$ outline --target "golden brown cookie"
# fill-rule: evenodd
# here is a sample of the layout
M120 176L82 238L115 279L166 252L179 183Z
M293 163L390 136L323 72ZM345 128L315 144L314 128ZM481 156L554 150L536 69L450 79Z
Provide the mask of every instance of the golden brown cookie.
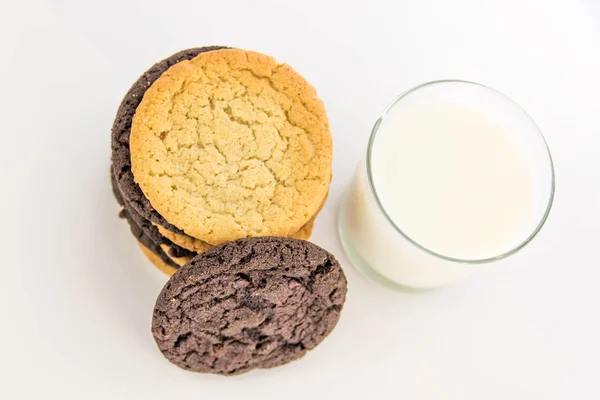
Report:
M316 216L312 218L311 218L308 223L303 226L300 230L290 237L293 238L303 240L309 240L311 236Z
M166 220L191 236L213 245L237 238L253 236L291 236L313 217L326 197L331 176L332 142L325 110L313 87L289 66L277 63L272 57L249 51L229 49L202 53L191 60L175 64L162 74L147 91L133 118L130 142L132 169L136 181L152 205Z
M140 243L140 247L144 250L144 253L149 252L153 255L151 260L158 268L171 275L177 270L163 262L159 256L152 252ZM176 257L171 255L171 246L165 244L161 244L160 247L165 254L175 263L181 267L191 261L193 257L186 256ZM310 238L316 217L314 217L297 232L291 237L293 238L303 240L307 240ZM195 244L203 245L203 249L196 252L200 254L213 246L187 236L177 235L186 240L190 240ZM176 234L165 229L169 234L176 235ZM160 230L165 228L157 226Z
M144 254L152 264L162 271L170 276L174 274L177 270L177 269L168 265L156 254L142 244L138 242L140 248Z
M162 235L168 239L172 242L184 248L198 253L202 253L212 247L212 245L198 239L196 239L190 236L175 233L159 225L155 225L161 235Z
M290 237L297 239L304 240L309 240L312 234L313 229L315 221L319 213L321 212L329 193L327 193L325 198L321 204L315 215L310 219L308 223L303 226L300 230Z
M190 237L190 236L178 234L158 225L155 225L161 235L162 235L177 245L184 248L198 253L202 253L212 247L212 245L197 239ZM316 216L315 216L297 232L290 237L303 240L308 240L312 233ZM176 260L172 257L173 260Z

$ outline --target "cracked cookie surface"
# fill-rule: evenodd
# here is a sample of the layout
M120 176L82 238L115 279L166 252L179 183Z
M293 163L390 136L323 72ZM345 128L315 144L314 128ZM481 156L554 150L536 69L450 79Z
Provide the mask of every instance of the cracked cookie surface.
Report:
M346 295L346 279L340 265L331 254L312 243L288 238L261 237L237 240L217 246L198 256L174 274L159 295L153 315L152 332L158 346L168 360L182 368L193 371L230 375L243 373L256 368L272 368L299 358L319 344L336 326Z
M192 48L181 51L157 63L139 77L126 94L120 105L112 127L111 136L111 141L113 168L120 189L123 195L140 216L175 232L183 232L167 222L151 205L135 181L131 169L131 158L129 145L132 120L136 110L147 90L169 67L183 60L189 60L201 53L226 48L222 46L209 46L198 48Z
M169 222L191 236L211 244L252 236L289 236L298 231L314 216L327 195L331 174L332 142L325 110L313 87L290 67L262 54L236 49L225 49L202 53L190 60L184 60L172 66L159 77L146 92L133 117L130 141L131 161L134 178L153 208Z

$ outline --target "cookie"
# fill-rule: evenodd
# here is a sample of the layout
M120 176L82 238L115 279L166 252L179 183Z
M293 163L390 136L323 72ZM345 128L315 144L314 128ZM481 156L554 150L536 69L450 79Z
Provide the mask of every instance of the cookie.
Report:
M202 253L212 247L212 245L184 234L179 234L171 231L159 225L155 225L159 233L181 247L198 253Z
M184 265L191 261L192 258L214 246L212 246L198 240L194 239L199 245L204 245L204 248L195 252L186 250L180 251L181 247L175 245L161 244L160 246L164 253L168 255L173 262L180 266ZM315 218L312 218L309 222L300 229L297 233L292 236L292 238L303 240L307 240L310 238L314 224ZM164 230L166 235L178 237L189 238L188 236L180 235L176 234L158 226L159 231ZM174 268L170 275L176 271Z
M259 53L234 49L224 49L201 53L192 59L182 61L172 66L159 77L145 93L134 114L129 141L132 172L136 182L155 210L171 224L181 229L188 235L214 245L234 238L272 235L288 237L295 233L313 217L326 197L331 176L332 142L325 110L313 87L290 67L284 64L277 64L273 58Z
M171 260L180 266L187 264L193 257L213 247L212 245L190 237L186 235L177 234L166 229L160 226L156 226L157 230L164 236L172 241L174 245L162 244L161 248L171 259ZM302 227L292 238L303 240L308 240L311 236L315 218L312 218L309 222ZM186 249L183 252L178 249ZM186 250L190 248L195 249L196 250Z
M148 88L171 66L183 60L190 60L202 52L211 51L226 48L222 46L210 46L199 48L188 49L177 53L154 65L139 78L129 90L120 105L112 127L111 140L113 168L117 178L118 185L124 196L135 210L142 218L147 219L172 231L183 233L180 229L170 224L158 213L152 207L149 201L145 197L139 187L135 182L131 170L131 161L129 143L132 119L139 104Z
M295 239L303 240L307 240L311 237L316 217L314 217L310 219L308 223L303 226L300 230L293 235L291 237Z
M346 279L340 265L331 254L310 242L280 237L257 237L229 242L214 247L196 257L172 276L161 292L157 300L152 321L152 333L159 348L167 359L178 366L191 371L229 375L239 374L258 368L271 368L296 360L315 347L333 330L339 318L346 294Z
M201 253L209 249L212 245L184 234L180 234L170 231L162 226L156 225L158 232L175 244L181 247L197 253ZM312 233L316 216L315 216L297 232L290 237L303 240L308 240Z
M169 255L164 252L161 247L150 238L144 231L130 216L127 210L123 209L119 215L126 220L130 227L131 232L140 244L142 246L148 251L150 251L157 260L161 260L161 263L173 269L168 275L172 275L175 270L179 268L179 265L169 257ZM162 270L166 272L167 268L158 267ZM153 261L155 265L157 264Z
M160 245L161 249L169 256L171 260L180 266L184 265L191 261L192 258L214 246L212 246L195 239L200 244L204 244L204 249L194 252L190 251L182 252L172 245L164 244ZM309 240L314 224L314 218L313 218L295 234L291 237L296 239L305 240ZM166 230L166 235L178 235L170 231ZM158 226L159 231L164 228ZM186 236L182 236L185 238L190 238ZM172 274L176 270L173 270Z
M160 257L153 251L148 248L140 242L138 242L140 248L144 254L152 264L165 273L169 275L173 275L178 269L164 262L162 258Z
M170 257L172 261L176 263L177 265L182 266L188 263L191 259L197 255L197 253L193 253L192 255L186 255L188 254L183 255L179 254L178 253L173 251L171 246L164 244L160 246L163 251L164 252ZM173 273L175 272L174 270Z
M144 219L132 209L122 195L116 181L116 177L111 172L111 181L113 193L119 204L123 207L118 216L126 220L134 237L147 249L152 252L167 265L173 268L178 268L179 266L175 259L182 257L186 257L190 260L196 254L173 243L159 233L157 228L147 220ZM165 246L170 252L165 252L161 246Z

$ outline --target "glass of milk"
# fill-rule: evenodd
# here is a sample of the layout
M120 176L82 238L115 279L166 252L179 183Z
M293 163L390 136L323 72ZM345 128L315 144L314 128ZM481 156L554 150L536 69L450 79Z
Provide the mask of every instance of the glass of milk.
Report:
M352 183L340 209L338 227L342 244L353 264L366 275L395 289L431 289L445 285L467 276L483 264L497 262L519 251L535 237L548 217L554 196L554 170L550 152L540 131L524 110L506 96L485 86L465 81L435 81L418 86L399 96L388 105L374 125L364 160L360 162Z

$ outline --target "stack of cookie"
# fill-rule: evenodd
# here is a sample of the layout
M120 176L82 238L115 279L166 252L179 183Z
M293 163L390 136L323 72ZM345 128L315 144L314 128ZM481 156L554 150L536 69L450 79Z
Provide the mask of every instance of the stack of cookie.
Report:
M326 198L331 177L332 142L325 110L313 87L289 66L277 63L272 57L249 51L213 46L182 51L154 65L135 82L119 107L112 131L112 178L114 194L122 207L121 216L127 220L144 253L157 267L170 274L210 247L239 238L273 236L309 239L314 221Z
M327 196L331 175L332 142L324 107L312 86L286 64L277 64L273 58L253 52L219 47L206 47L182 51L158 63L141 76L129 91L119 108L112 132L112 183L115 196L122 207L121 216L126 219L141 248L151 262L172 276L159 295L153 314L152 333L159 348L168 360L186 370L232 375L258 368L271 368L297 359L319 344L336 326L346 294L346 280L340 265L330 253L305 240L310 237L314 221Z

